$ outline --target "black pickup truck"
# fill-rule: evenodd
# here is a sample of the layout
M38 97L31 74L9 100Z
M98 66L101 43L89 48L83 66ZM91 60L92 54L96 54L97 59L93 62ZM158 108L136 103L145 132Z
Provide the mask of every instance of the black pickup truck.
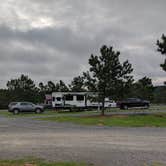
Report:
M148 101L137 98L128 98L128 99L121 101L117 102L117 106L121 109L127 109L133 107L140 107L149 108L150 104L150 102Z

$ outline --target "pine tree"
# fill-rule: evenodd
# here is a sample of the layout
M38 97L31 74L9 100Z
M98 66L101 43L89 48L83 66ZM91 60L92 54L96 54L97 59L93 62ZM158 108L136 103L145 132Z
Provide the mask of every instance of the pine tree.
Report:
M81 92L85 91L84 84L84 78L81 76L77 76L79 77L74 77L70 85L69 86L71 91L76 92Z
M97 91L99 94L99 98L102 102L102 115L104 115L104 107L105 99L108 95L112 94L112 96L116 96L117 92L118 87L120 91L121 89L121 97L125 91L124 89L128 87L131 82L132 84L133 78L130 74L132 73L133 69L132 70L132 65L127 61L120 63L119 57L120 53L113 50L113 47L111 47L103 46L100 50L101 55L97 56L92 54L89 60L90 70L85 73L84 74L85 80L85 84L89 90Z

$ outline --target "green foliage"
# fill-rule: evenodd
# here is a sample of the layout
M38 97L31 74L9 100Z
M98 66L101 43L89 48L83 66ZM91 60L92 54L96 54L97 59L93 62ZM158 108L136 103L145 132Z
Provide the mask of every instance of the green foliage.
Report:
M68 86L61 80L56 84L56 90L54 91L59 92L68 92L69 90Z
M97 85L97 79L92 77L89 71L85 72L83 74L85 82L84 83L85 87L87 87L87 89L91 92L97 92L97 88L98 90Z
M52 81L48 81L48 88L50 93L54 92L55 90L56 92L56 86L55 85Z
M12 91L17 90L24 90L22 91L30 90L34 90L36 88L34 82L35 81L33 81L29 78L27 77L29 76L21 75L20 78L16 79L11 79L11 80L7 82L7 86L9 90L14 90Z
M8 90L4 89L0 89L0 109L6 109L10 101L11 99L12 101L13 96L12 95Z
M156 103L166 103L166 86L158 86L154 88L154 100L152 100Z
M89 62L90 68L88 72L84 73L86 87L91 91L91 90L99 92L99 96L102 101L103 105L103 109L104 107L104 98L111 95L112 97L117 98L124 97L124 95L130 86L130 85L133 81L133 77L130 74L133 72L132 65L127 61L120 63L119 57L120 53L113 50L113 47L108 48L107 46L103 46L100 51L101 55L97 56L95 56L92 54L89 60Z
M162 54L166 56L166 36L163 34L161 38L161 42L160 40L157 40L158 51ZM165 72L166 70L166 58L164 62L164 63L160 65Z
M8 102L15 101L27 101L36 102L34 103L40 102L41 99L39 94L39 90L36 86L34 82L34 81L29 78L27 77L29 76L22 75L17 79L11 79L11 80L7 82L7 87L10 94L11 98L9 98Z
M51 81L48 81L46 85L45 86L42 82L40 83L39 84L40 92L43 92L45 94L51 94L53 92L68 92L69 90L69 89L65 83L61 80L59 82L55 84Z
M84 87L84 77L78 76L79 77L74 77L70 85L69 86L71 91L76 92L82 92L86 91Z
M40 82L39 84L40 92L44 93L45 94L49 94L55 91L56 91L56 87L54 83L52 81L48 81L46 85L43 84L45 83Z
M132 93L132 97L136 97L152 101L153 100L153 96L154 88L152 82L152 80L151 79L147 77L143 77L143 78L139 80L135 83L133 84Z

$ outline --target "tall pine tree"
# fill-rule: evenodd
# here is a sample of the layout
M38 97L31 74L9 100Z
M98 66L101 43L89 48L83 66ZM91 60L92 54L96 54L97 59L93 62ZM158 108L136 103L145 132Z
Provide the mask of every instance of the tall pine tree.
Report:
M121 63L119 59L120 52L113 51L113 47L108 47L104 45L100 50L100 55L98 56L92 54L89 60L90 70L85 73L84 74L85 80L85 84L89 90L93 91L97 91L99 94L99 98L102 102L102 115L104 115L104 109L105 97L110 96L115 96L117 95L117 91L119 91L118 95L124 96L122 94L126 92L125 88L130 87L130 85L133 81L133 77L130 75L133 71L132 66L128 61Z

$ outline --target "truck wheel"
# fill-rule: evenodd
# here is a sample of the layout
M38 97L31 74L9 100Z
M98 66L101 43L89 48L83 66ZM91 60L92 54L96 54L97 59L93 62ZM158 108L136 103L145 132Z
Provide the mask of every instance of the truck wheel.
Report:
M122 107L126 110L129 108L127 107L129 106L125 105Z
M38 108L34 111L38 114L40 114L42 112L41 109Z
M148 109L149 108L149 104L146 104L145 107L145 109Z
M13 112L14 116L15 115L19 114L19 110L18 109L14 109Z

